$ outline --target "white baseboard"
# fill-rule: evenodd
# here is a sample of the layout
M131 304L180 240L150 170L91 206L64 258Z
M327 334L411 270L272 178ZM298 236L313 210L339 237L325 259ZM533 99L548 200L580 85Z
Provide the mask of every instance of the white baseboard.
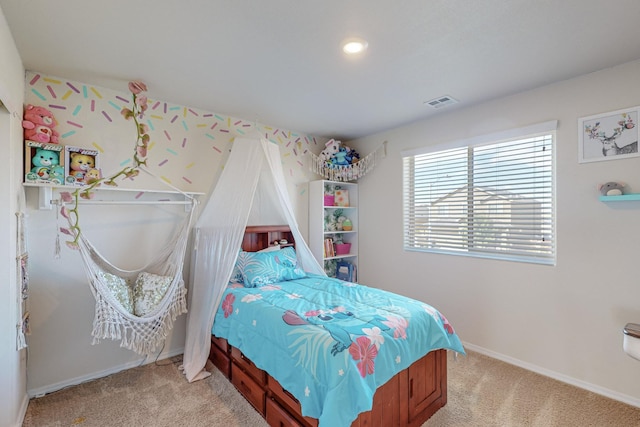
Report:
M25 416L27 411L29 401L29 397L28 394L24 394L20 408L18 414L18 420L16 420L16 425L15 423L14 427L20 427L23 425Z
M163 352L156 358L149 360L142 358L137 361L131 362L125 364L114 366L102 371L93 372L89 374L73 378L63 381L34 389L27 390L28 397L41 397L45 395L68 387L77 385L129 369L140 366L142 361L144 365L152 363L156 360L161 360L178 355L183 354L184 350L184 346L179 348L170 350Z
M620 393L580 380L519 360L469 343L463 343L465 348L484 355L522 368L539 374L589 391L635 407L640 407L640 399Z

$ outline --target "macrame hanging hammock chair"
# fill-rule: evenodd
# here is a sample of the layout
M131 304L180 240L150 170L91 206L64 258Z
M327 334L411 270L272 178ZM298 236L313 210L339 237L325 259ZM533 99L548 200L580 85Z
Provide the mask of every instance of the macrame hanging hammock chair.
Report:
M141 269L133 270L120 269L104 258L84 234L80 233L78 241L78 249L81 254L91 290L96 302L92 333L93 339L92 344L97 344L103 339L120 340L120 346L142 355L148 355L154 352L165 340L176 318L187 311L186 290L183 278L183 266L189 234L197 201L191 196L176 189L191 201L191 208L170 240L161 248L152 261ZM145 290L146 297L153 302L150 309L142 315L137 315L126 307L129 296L140 280L154 283L154 279L159 285L157 290Z

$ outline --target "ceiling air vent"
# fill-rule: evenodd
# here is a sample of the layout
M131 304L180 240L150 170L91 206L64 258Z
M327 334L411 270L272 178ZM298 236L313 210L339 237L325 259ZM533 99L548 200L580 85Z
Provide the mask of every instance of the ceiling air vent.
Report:
M435 109L442 108L459 102L459 101L449 96L445 95L428 101L425 101L424 104L429 106Z

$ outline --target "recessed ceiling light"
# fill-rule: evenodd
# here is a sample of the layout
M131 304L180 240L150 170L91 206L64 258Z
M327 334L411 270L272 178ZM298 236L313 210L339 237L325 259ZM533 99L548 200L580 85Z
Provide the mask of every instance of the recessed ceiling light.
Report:
M344 41L343 44L343 52L349 55L355 55L361 53L367 49L368 45L367 41L362 39L356 38L352 38Z

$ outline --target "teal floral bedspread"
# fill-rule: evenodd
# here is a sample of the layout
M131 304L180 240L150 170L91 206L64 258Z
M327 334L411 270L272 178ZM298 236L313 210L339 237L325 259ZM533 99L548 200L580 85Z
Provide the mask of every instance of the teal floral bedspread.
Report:
M378 289L316 275L310 275L305 278L281 282L254 288L246 288L241 284L230 284L223 296L221 305L215 317L212 333L219 337L226 338L231 345L237 347L261 369L266 371L300 401L303 415L317 418L321 427L349 426L359 413L370 410L376 388L432 350L444 348L464 354L464 349L452 326L440 312L426 303Z

